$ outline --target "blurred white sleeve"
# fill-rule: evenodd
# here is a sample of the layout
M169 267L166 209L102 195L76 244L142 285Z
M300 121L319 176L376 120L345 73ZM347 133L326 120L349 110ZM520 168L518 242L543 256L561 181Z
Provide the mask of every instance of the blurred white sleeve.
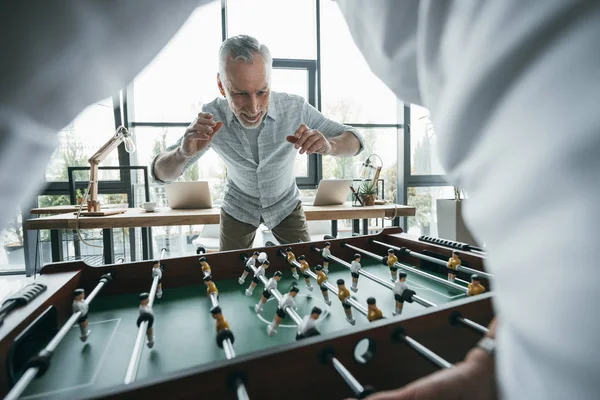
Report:
M88 105L116 93L125 86L153 59L175 34L195 9L210 0L183 0L171 1L155 0L110 2L99 0L71 1L41 1L5 2L0 6L0 51L2 58L0 65L0 210L0 226L4 226L8 216L13 214L20 202L35 195L40 190L44 180L44 171L56 146L56 133L69 123Z
M344 0L339 3L354 37L374 72L403 100L421 99L421 104L430 109L439 144L439 157L450 179L468 192L466 223L480 242L485 241L489 254L487 268L494 274L495 308L499 317L497 362L499 383L503 399L597 399L600 392L600 320L598 310L600 302L600 233L600 50L600 2L591 0L525 2L520 0L481 1L403 1L401 6L392 1L361 2ZM416 42L412 62L403 55L401 43ZM413 26L405 24L405 15L416 12Z

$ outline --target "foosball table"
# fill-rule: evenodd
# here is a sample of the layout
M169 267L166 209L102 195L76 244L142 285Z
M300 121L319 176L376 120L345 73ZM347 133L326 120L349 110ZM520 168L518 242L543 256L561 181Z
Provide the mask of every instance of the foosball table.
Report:
M166 259L164 252L155 260L92 267L81 261L45 265L34 285L6 302L15 304L0 326L0 356L6 369L0 376L0 394L8 399L39 399L90 398L117 399L179 398L287 399L364 397L373 392L398 388L440 369L453 367L482 338L494 316L491 302L493 277L484 271L485 254L460 243L408 235L399 228L388 228L375 235L353 237Z

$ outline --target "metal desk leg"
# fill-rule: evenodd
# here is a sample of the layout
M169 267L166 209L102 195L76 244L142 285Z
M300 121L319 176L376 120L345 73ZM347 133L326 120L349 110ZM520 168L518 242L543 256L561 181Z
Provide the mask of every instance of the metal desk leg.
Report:
M369 219L364 219L362 220L363 224L363 235L368 235L369 225Z
M63 261L63 231L61 230L54 229L50 231L51 246L52 260L54 262L58 262Z
M104 260L104 264L114 264L114 244L112 232L112 229L103 229L103 246Z
M32 276L37 273L36 269L38 262L39 257L37 249L39 245L37 239L39 234L39 230L24 230L25 234L23 238L24 239L25 259L25 266L26 276L28 277Z
M151 235L151 228L147 227L143 227L141 228L142 236L142 254L143 260L148 260L152 258L152 253L151 242L152 244Z
M338 233L338 221L336 220L331 220L331 234L333 237L337 237Z
M352 232L358 234L360 233L360 220L356 219L353 219L352 222L353 225Z

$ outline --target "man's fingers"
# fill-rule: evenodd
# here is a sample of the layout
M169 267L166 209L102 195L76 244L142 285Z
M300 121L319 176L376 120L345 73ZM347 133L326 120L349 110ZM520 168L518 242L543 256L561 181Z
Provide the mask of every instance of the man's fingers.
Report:
M213 132L212 133L213 135L217 133L223 126L224 125L222 121L218 121L212 129Z
M300 152L301 155L305 152L309 155L321 149L325 145L323 137L319 135L312 135L307 139L302 148Z
M311 129L306 129L301 135L295 145L296 150L297 149L305 146L305 143L312 137L318 134L319 133L315 130Z
M299 128L295 131L294 136L297 139L296 143L301 140L304 135L305 132L309 130L307 126L305 124L301 124ZM300 147L296 146L294 147L298 148Z

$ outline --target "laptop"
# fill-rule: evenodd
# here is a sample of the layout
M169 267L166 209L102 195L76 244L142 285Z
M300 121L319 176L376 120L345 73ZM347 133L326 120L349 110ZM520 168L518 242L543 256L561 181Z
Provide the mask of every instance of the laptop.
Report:
M208 209L213 207L212 203L212 199L208 183L208 181L195 181L191 182L174 182L165 186L165 192L168 205L171 209Z
M350 191L350 187L353 182L351 179L324 179L319 182L319 184L313 206L339 205L343 204L347 201Z

